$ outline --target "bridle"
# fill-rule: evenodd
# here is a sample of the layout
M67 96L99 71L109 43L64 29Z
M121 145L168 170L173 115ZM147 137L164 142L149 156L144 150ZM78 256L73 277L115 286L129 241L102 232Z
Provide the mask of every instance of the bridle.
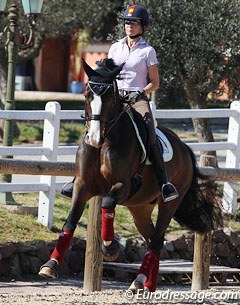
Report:
M112 83L101 83L90 81L88 81L87 86L92 92L94 94L98 96L101 96L105 94L110 88L114 86L114 84ZM86 120L89 121L95 120L97 121L101 121L106 123L106 119L100 114L96 115L90 115L86 114ZM115 93L114 91L114 95L115 97Z
M85 104L85 119L86 135L85 142L97 148L98 148L103 144L104 140L109 133L116 121L118 121L119 114L122 110L122 104L119 95L117 84L116 77L120 72L124 64L117 66L114 63L112 59L104 59L98 64L98 68L94 70L83 60L83 66L88 78L87 86L85 94L86 99Z
M119 94L117 85L116 81L113 81L113 83L100 83L92 81L89 80L87 84L87 88L89 88L94 95L100 96L104 95L111 87L113 87L114 101L112 104L112 109L113 111L115 106L119 101ZM107 122L106 118L101 115L102 114L96 115L87 115L89 114L85 113L86 126L87 126L87 122L90 121L94 120L103 122L108 124L112 129L112 125L116 125L115 124L119 119L121 116L125 111L123 110L119 115L108 122Z

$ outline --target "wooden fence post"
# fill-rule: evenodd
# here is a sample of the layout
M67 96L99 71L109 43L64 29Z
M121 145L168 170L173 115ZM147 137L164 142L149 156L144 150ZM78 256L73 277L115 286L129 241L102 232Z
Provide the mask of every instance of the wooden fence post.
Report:
M87 292L100 291L102 286L102 275L103 265L102 263L103 259L101 249L102 240L101 239L101 216L100 218L102 198L103 197L97 196L91 199L89 203L88 225L87 232L86 256L85 258L84 281L83 289L87 291Z
M192 283L191 290L193 291L207 289L209 284L210 268L211 250L212 232L205 234L201 234L195 233L194 248L193 270L192 279ZM216 157L212 156L202 155L200 161L201 166L209 166L216 167L217 163Z

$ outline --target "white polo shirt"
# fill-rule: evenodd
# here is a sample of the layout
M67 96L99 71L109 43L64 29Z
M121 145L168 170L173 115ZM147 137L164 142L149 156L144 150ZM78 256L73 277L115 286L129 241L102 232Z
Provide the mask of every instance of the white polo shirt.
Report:
M123 68L120 73L120 80L117 80L118 88L124 90L129 91L133 91L142 90L147 84L147 80L148 68L152 65L158 64L155 49L145 42L144 38L140 38L140 39L135 46L130 49L129 48L126 42L127 36L111 46L109 50L108 57L113 59L116 65L119 65L125 62Z

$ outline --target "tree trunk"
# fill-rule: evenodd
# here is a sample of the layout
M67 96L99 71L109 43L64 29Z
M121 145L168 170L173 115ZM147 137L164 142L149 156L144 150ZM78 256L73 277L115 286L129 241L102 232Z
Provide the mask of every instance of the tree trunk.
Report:
M199 142L214 142L214 139L213 134L211 128L209 119L203 118L195 118L197 119L192 119L193 125ZM189 104L192 109L202 109L206 108L205 105L205 100L201 97L199 93L195 87L193 80L190 78L186 78L185 81L185 89L186 95L188 99ZM216 152L214 151L202 151L201 154L212 155L216 156Z

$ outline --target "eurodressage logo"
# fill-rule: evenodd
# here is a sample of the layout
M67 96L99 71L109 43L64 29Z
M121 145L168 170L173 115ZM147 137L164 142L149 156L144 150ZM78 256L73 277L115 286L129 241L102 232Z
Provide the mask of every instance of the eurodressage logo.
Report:
M152 301L156 300L175 301L194 301L194 303L203 303L203 301L212 300L222 301L223 300L240 300L240 291L172 291L169 289L165 291L150 292L146 290L142 289L138 289L136 295L130 290L125 291L125 297L129 300L145 300Z

